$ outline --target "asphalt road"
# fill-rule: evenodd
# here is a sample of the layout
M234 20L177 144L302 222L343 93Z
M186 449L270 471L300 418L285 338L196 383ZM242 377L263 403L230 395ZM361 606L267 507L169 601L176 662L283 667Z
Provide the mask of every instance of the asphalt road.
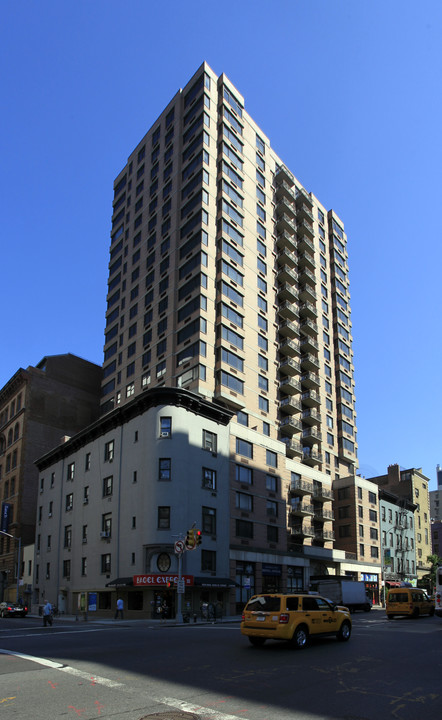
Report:
M374 610L367 614L353 614L353 633L349 643L339 643L333 638L314 640L306 650L297 651L284 644L269 641L263 648L253 648L240 633L238 623L209 625L159 626L151 621L121 621L106 623L57 621L52 628L42 628L40 619L0 619L0 715L3 720L48 720L69 718L127 720L139 720L155 713L171 718L167 713L192 713L201 720L440 720L442 716L442 620L437 618L399 619L388 621L383 610Z

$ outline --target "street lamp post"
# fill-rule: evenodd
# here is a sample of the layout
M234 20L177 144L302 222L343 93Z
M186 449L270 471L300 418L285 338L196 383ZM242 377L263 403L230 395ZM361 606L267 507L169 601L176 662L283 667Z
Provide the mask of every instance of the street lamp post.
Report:
M19 600L19 588L20 570L21 548L21 538L17 538L17 537L11 534L4 531L0 530L0 534L7 536L14 539L14 540L18 541L18 547L17 570L17 574L16 595L16 599L17 605Z

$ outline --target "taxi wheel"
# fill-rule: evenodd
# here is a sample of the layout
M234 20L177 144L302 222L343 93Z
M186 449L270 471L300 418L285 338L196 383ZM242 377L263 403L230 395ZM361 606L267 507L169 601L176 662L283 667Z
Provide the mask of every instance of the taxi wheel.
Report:
M435 612L435 608L433 606L430 610L429 615L432 616L433 616Z
M308 645L309 634L307 626L301 625L296 628L291 641L294 647L298 649L303 649Z
M259 637L249 636L249 638L248 638L251 644L256 647L259 647L265 644L265 638Z
M413 618L418 618L420 613L419 612L419 608L414 608L412 615Z
M337 634L337 639L342 642L348 641L350 639L351 633L351 626L349 622L345 621L341 625L340 629Z

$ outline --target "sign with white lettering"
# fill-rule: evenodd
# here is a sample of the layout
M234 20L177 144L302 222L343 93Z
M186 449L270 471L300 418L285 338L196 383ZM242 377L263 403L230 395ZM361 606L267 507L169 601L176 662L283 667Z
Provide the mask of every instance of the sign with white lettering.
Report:
M133 576L133 581L134 587L163 586L167 586L169 582L178 585L178 575L168 574L145 574L143 575L137 575ZM190 575L182 575L182 580L186 587L194 585L194 576Z

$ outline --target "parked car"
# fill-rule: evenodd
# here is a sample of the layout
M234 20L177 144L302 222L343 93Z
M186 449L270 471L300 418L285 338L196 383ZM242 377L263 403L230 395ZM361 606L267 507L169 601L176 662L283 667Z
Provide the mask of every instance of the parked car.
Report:
M26 617L28 610L27 606L15 603L2 602L0 605L0 616L3 618L7 616L17 616Z
M401 615L410 616L416 618L420 615L427 614L431 616L434 615L435 609L434 602L430 600L425 591L418 588L401 587L392 589L388 594L386 602L386 612L388 619L392 619L396 615Z
M304 593L294 594L264 594L253 596L248 602L243 612L241 626L241 632L248 637L252 645L257 646L263 645L267 639L286 640L299 649L303 649L308 643L310 636L333 635L340 641L348 641L351 635L352 623L348 608L336 605L319 595Z

